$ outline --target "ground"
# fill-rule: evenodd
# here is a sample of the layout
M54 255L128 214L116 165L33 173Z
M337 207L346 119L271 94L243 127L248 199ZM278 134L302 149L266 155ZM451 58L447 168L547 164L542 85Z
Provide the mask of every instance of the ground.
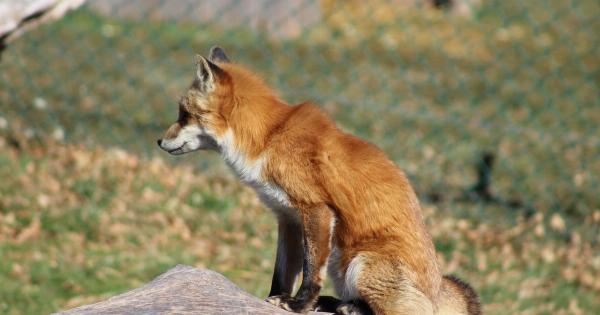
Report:
M365 10L339 9L299 38L280 39L249 31L160 21L118 20L81 9L59 22L27 34L3 53L0 69L0 291L0 312L8 314L39 314L93 302L141 285L178 263L214 269L260 298L268 293L275 248L275 220L248 189L241 186L215 154L201 153L175 158L159 151L154 141L176 117L176 101L193 76L192 56L218 43L232 58L260 72L291 102L313 100L334 117L341 127L382 147L399 166L406 170L420 197L444 270L470 282L480 292L486 314L589 314L600 308L600 200L598 196L600 165L599 59L597 55L600 6L596 1L505 1L488 1L473 18L394 11L383 6L369 13L377 19L364 19ZM489 203L464 197L476 180L476 166L483 152L493 153L496 163L491 176L492 194L508 203Z

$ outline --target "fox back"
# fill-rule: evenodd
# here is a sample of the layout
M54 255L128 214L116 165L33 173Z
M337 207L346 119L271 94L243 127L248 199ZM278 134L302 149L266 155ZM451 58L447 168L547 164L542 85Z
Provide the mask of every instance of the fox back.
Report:
M443 278L436 257L434 245L426 230L417 196L404 173L376 146L340 130L320 108L310 103L291 105L286 103L258 76L244 67L230 62L221 48L212 48L209 58L197 57L196 78L178 103L179 117L158 142L161 148L175 155L205 149L218 151L240 180L254 189L260 198L277 216L279 228L277 255L269 302L288 310L301 312L320 307L317 301L326 269L341 299L332 311L343 313L351 309L358 314L361 304L369 305L362 313L395 314L480 314L480 309L476 294L467 284L455 278ZM293 297L292 290L302 270L301 286Z

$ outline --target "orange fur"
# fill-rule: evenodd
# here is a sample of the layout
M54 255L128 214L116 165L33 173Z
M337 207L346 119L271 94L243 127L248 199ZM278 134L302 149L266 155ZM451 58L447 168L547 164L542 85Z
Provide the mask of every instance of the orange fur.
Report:
M200 124L220 146L229 146L232 167L249 178L253 170L259 170L258 177L246 180L258 191L262 189L279 197L298 213L296 219L287 214L286 222L297 220L304 230L305 259L316 268L324 267L332 249L340 251L333 271L343 278L352 263L356 269L355 288L350 288L378 314L405 314L437 312L442 302L462 307L459 286L442 285L442 277L431 238L426 231L417 197L404 173L377 147L352 135L342 132L322 110L309 102L294 106L287 104L256 75L242 66L226 62L216 62L210 66L216 76L214 91L201 93L196 82L181 100L181 108L190 118L184 123L179 122L167 132L165 139L175 137L174 133L188 124ZM313 281L320 289L321 277L311 273L310 278L302 281ZM328 230L335 219L334 231ZM286 275L287 280L294 275ZM303 242L295 241L296 246Z

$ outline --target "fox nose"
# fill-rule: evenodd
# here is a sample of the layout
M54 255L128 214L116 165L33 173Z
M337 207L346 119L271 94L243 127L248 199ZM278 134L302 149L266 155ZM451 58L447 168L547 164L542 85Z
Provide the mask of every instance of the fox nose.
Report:
M161 146L162 140L163 139L158 139L157 142L158 146Z

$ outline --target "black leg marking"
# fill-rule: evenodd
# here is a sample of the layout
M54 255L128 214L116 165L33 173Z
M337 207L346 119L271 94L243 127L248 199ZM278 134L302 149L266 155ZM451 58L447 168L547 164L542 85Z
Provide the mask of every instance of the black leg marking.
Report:
M278 238L276 260L269 297L284 295L288 296L292 294L295 279L302 269L302 229L299 223L284 217L280 217L278 224Z
M315 306L315 311L317 311L335 313L337 309L342 303L342 301L334 297L330 296L319 296Z

